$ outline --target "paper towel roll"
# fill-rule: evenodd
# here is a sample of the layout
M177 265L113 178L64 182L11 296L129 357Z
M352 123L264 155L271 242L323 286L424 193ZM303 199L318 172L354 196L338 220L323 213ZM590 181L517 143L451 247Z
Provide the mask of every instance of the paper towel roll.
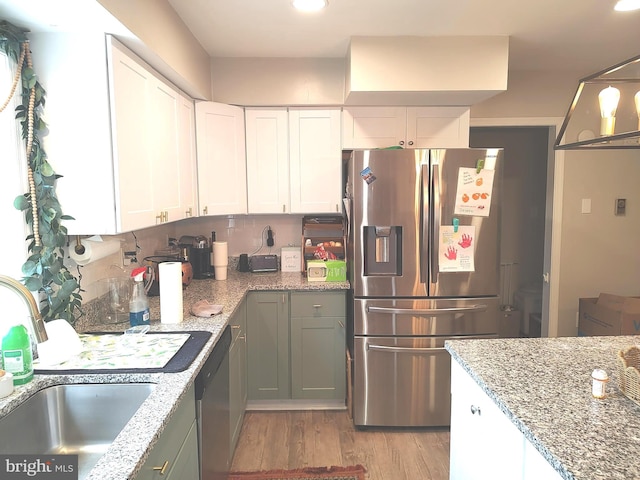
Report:
M228 247L227 242L221 242L215 241L217 242L213 242L213 265L214 267L218 266L223 267L228 265Z
M83 266L95 261L116 253L120 251L120 242L116 240L101 241L89 239L82 239L81 242L85 249L83 254L76 253L74 246L69 247L69 255L77 264Z
M182 266L181 262L163 262L158 265L159 279L160 309L161 323L180 323L183 319L183 301L182 278Z

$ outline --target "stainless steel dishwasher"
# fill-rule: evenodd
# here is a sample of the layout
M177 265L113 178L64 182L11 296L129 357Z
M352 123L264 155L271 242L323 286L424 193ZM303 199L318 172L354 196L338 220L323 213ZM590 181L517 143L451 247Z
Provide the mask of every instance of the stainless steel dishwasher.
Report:
M205 480L222 480L227 478L230 466L230 414L229 385L229 367L228 354L232 338L230 326L227 326L218 341L195 380L196 407L199 447L200 479Z

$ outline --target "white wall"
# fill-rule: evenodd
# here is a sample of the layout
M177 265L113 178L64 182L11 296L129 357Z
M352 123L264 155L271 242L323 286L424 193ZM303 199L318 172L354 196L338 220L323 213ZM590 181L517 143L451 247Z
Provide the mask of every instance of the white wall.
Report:
M341 105L344 97L345 71L345 63L343 59L320 58L314 59L299 59L277 58L268 59L252 58L212 58L213 98L217 102L248 106L322 105Z
M145 58L163 74L192 96L199 99L211 99L211 80L209 59L208 55L166 0L98 0L100 4L135 34L146 48L146 52L142 52L138 49L139 45L127 43L126 39L122 39L127 45L143 57L151 55L157 56L157 61L151 58ZM163 69L159 62L168 66L169 70Z
M640 234L640 190L637 185L640 178L640 150L595 150L591 151L567 151L565 160L562 235L562 249L560 257L559 336L571 336L576 334L576 316L579 297L597 297L600 291L622 295L640 295L640 250L637 245ZM614 216L614 203L616 198L627 198L627 214L623 216ZM592 214L581 214L582 199L591 199Z

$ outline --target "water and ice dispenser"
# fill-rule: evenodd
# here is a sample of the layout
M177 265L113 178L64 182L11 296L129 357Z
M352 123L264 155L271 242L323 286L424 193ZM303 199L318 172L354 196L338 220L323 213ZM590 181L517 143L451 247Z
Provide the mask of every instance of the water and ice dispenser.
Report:
M402 226L363 226L364 252L364 276L398 276L402 275Z

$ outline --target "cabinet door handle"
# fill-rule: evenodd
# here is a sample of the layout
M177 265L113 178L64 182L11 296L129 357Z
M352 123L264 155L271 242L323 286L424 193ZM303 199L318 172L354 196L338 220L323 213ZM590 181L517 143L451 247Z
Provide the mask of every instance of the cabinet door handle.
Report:
M192 207L189 207L188 210L185 211L185 216L187 217L191 217L193 215L192 211Z
M415 143L413 141L409 141L408 144L410 146L411 146Z
M241 335L243 336L239 336L238 339L240 339L244 341L246 340L246 335Z
M472 414L476 414L477 413L480 417L481 413L481 410L479 406L471 405L470 410Z
M402 141L399 141L399 145L404 145L405 141L404 143L404 140L400 140Z
M203 209L203 214L206 215L208 214L208 206L205 206Z
M313 308L320 308L323 306L320 304L315 304L314 303Z
M164 475L169 464L169 462L167 461L165 461L162 466L158 467L158 466L152 468L153 471L159 471L160 476L161 475Z
M341 328L344 328L345 326L343 322L339 320L338 323Z
M286 206L284 203L282 207L282 212L285 213L286 213Z
M240 325L231 325L231 328L234 329L239 329L241 328Z

